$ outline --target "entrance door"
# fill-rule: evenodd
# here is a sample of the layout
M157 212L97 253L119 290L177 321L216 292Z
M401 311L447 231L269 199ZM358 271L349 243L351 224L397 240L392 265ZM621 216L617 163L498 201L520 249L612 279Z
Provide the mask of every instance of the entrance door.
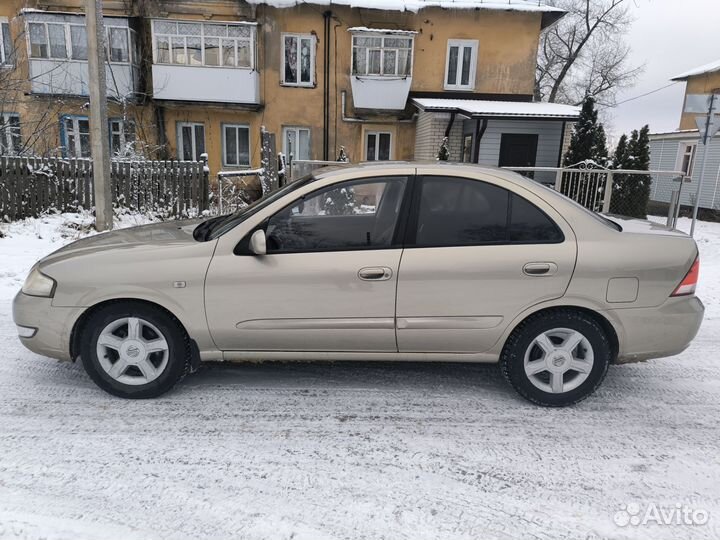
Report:
M538 140L538 134L501 134L501 140L499 162L498 167L534 167L536 163Z

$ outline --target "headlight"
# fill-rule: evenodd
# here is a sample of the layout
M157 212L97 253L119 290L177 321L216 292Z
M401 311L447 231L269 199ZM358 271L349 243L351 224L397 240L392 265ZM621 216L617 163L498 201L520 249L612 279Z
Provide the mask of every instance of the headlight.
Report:
M51 298L54 294L56 284L55 280L43 274L35 266L26 279L21 291L26 295Z

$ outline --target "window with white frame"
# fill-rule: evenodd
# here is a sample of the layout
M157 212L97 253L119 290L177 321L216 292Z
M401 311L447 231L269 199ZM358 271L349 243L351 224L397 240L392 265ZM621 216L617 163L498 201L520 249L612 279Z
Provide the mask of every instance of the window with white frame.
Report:
M448 44L445 77L445 89L454 90L473 90L475 86L475 81L477 61L478 40L448 40Z
M79 60L86 61L88 58L87 33L86 27L84 25L72 24L69 25L70 37L70 42L71 58L74 60Z
M154 63L159 64L168 64L253 69L255 64L255 24L246 23L240 24L231 24L183 21L153 20Z
M246 167L250 165L250 153L249 126L245 125L223 124L223 165L231 167Z
M293 160L310 160L311 151L310 146L310 128L302 127L283 127L283 152L288 158L292 155Z
M22 145L20 129L20 119L18 114L14 113L0 113L0 155L15 155L19 153Z
M177 122L178 152L178 158L182 161L200 161L202 153L205 153L205 137L204 124L200 123L186 122Z
M109 130L111 151L111 155L121 157L126 156L132 152L132 146L135 141L135 125L134 121L115 118L109 120Z
M678 163L681 171L683 171L687 176L691 177L693 173L694 162L697 146L697 142L685 142L681 143L680 142Z
M63 116L61 119L63 155L67 157L79 158L84 157L90 157L90 133L89 118L82 116Z
M382 132L368 131L365 135L365 161L383 161L391 159L392 149L392 136L390 132Z
M352 53L352 75L361 76L387 76L406 77L411 75L412 69L413 36L406 34L376 35L369 33L353 34L352 40L353 44Z
M315 56L316 49L315 44L315 37L310 34L303 35L297 34L283 34L282 39L282 83L286 85L301 86L314 86Z
M85 24L46 21L46 22L33 21L28 23L30 54L31 59L49 59L86 61L88 57L87 40L87 32ZM137 65L139 58L130 52L137 48L137 37L135 31L127 27L108 24L106 28L107 57L111 63L130 63L132 58L133 63Z
M7 18L0 18L0 66L5 65L5 66L14 64L14 49L11 37L9 24Z

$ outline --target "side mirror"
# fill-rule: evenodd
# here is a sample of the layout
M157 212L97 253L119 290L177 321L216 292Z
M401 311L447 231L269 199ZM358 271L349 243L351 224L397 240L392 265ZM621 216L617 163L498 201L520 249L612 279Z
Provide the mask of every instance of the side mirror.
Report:
M266 238L265 231L261 229L253 233L250 239L249 248L252 253L256 255L266 255L267 251Z

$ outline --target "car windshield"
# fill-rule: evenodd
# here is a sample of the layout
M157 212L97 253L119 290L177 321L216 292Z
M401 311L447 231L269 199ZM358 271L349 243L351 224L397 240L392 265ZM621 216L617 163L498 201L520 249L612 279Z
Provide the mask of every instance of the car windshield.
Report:
M292 182L243 208L233 213L212 218L202 223L195 229L194 234L196 240L203 241L213 240L221 236L264 208L275 201L315 180L312 175L308 175Z

